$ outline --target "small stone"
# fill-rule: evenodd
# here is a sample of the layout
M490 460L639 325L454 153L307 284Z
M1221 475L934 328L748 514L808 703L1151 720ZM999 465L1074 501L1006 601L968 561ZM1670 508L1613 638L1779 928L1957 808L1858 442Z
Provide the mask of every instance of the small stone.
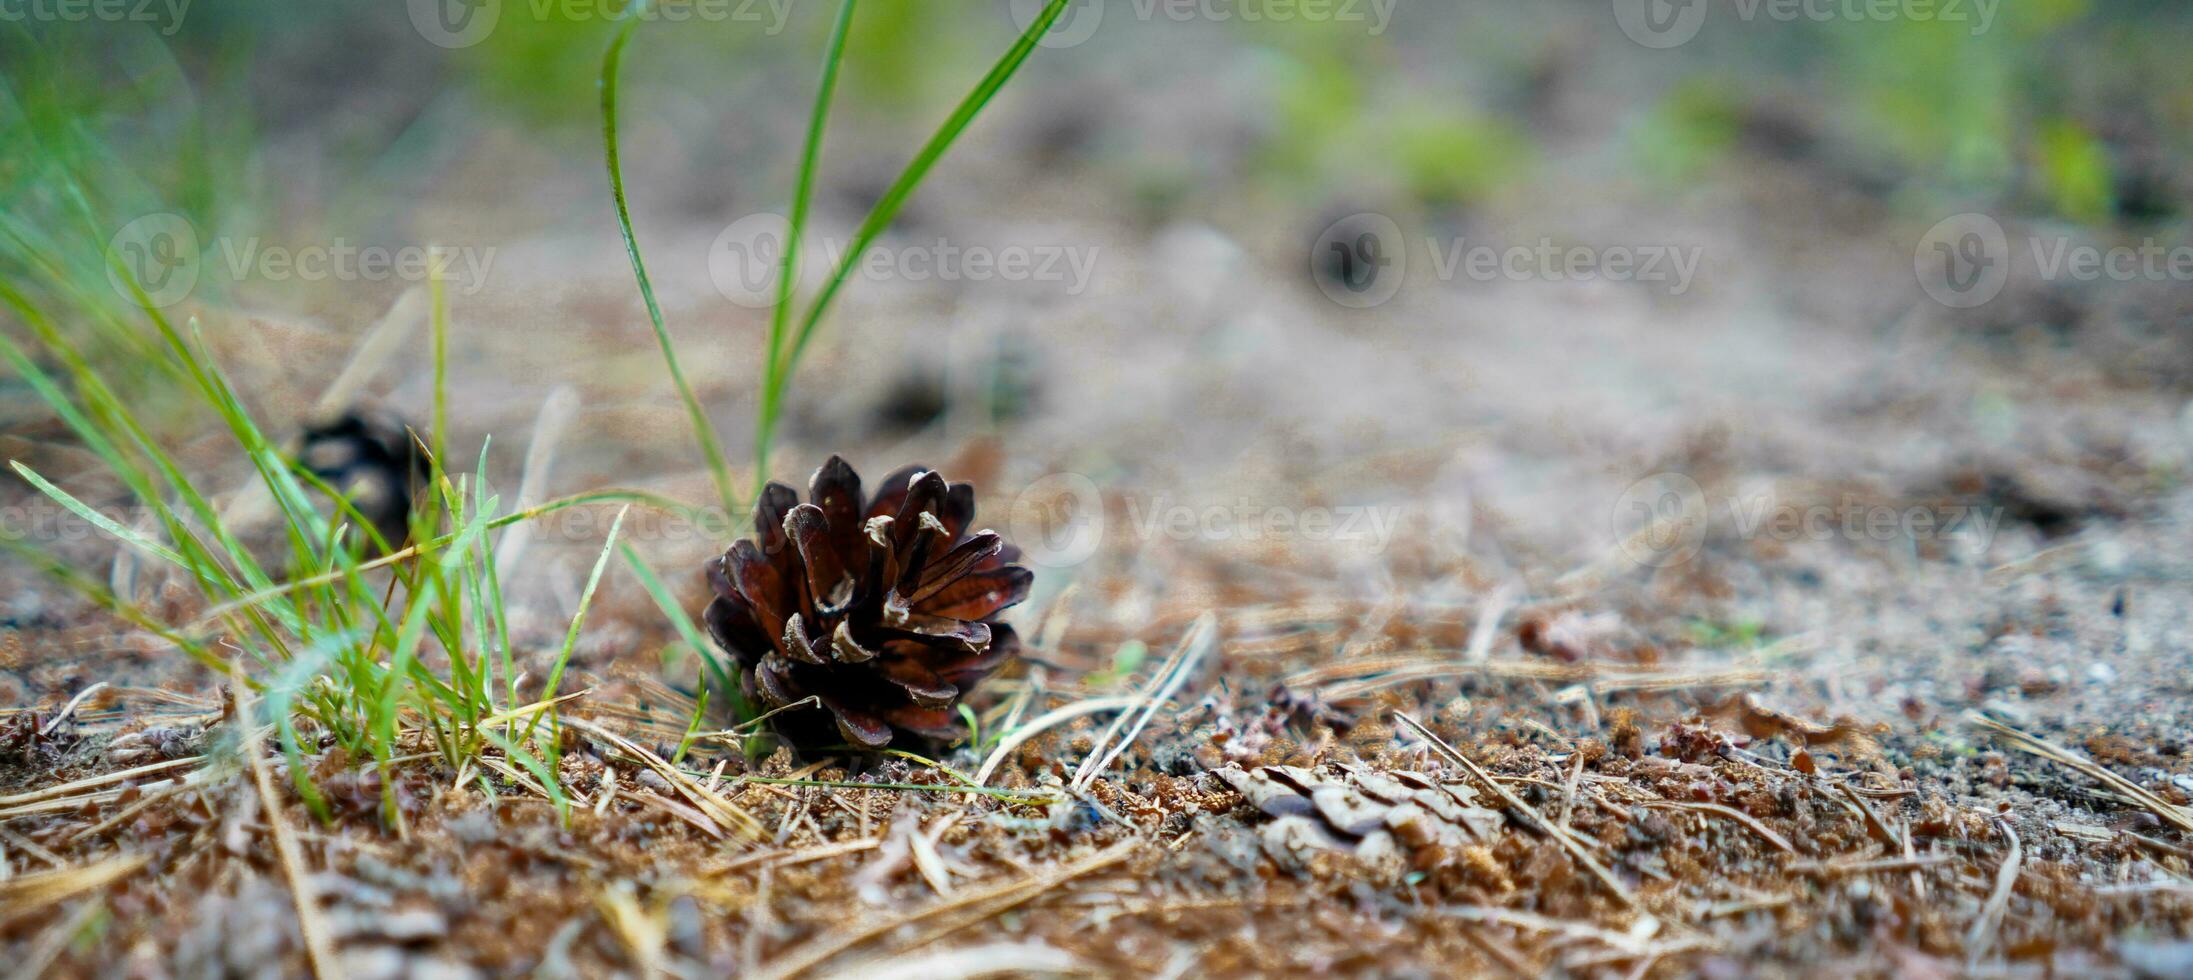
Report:
M439 913L425 909L406 909L379 917L373 924L373 930L386 939L401 943L416 943L445 936L448 930L446 919Z
M2193 975L2193 941L2127 941L2120 944L2117 951L2122 962L2137 976L2151 980L2173 980Z
M689 895L683 895L672 901L668 908L668 938L671 948L680 955L692 960L706 960L705 924L698 901Z

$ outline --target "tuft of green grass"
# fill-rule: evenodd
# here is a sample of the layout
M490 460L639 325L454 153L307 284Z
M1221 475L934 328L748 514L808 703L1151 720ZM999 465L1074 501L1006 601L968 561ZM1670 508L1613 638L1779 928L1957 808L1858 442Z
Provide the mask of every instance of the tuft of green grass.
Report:
M924 144L857 227L851 245L840 258L818 296L808 307L788 350L765 366L764 393L758 431L774 431L789 382L830 306L853 269L873 242L891 223L937 163L1022 66L1067 6L1069 0L1049 0L1042 12L1015 41ZM768 459L760 454L756 465L766 473ZM790 294L779 294L778 306L792 302Z
M795 315L798 244L804 234L828 113L857 0L842 0L826 48L817 96L811 111L789 216L755 427L756 488L768 480L774 436L793 375L831 305L861 257L893 220L943 156L1019 69L1067 6L1069 0L1051 0L915 154L856 229L853 241L804 313ZM736 513L728 472L712 428L684 376L652 289L632 226L621 173L616 134L618 79L624 53L643 17L646 0L631 6L610 41L600 73L605 153L620 230L660 348L728 511Z
M28 343L0 335L0 357L114 479L122 495L103 499L63 487L17 460L10 466L30 487L156 567L169 569L196 587L203 609L191 623L173 623L13 533L4 544L117 617L153 632L210 669L226 676L235 662L275 731L299 797L323 820L332 814L313 781L304 746L329 742L379 769L383 821L404 832L393 769L397 759L425 752L460 770L493 750L533 777L559 809L566 807L555 773L554 724L537 726L555 704L531 712L533 723L515 726L526 704L494 562L494 537L503 528L572 506L612 501L689 511L684 505L635 491L597 490L508 514L486 489L486 444L471 475L448 473L448 306L437 294L434 311L434 415L428 479L410 523L411 544L394 551L341 495L289 457L252 414L204 343L199 321L170 322L126 266L114 265L157 340L150 355L164 363L136 368L179 379L199 420L225 433L273 506L275 519L265 528L232 527L212 494L189 475L148 426L137 386L87 359L31 290L0 280L0 301L29 331ZM17 235L9 243L25 267L68 277L71 264L46 240ZM552 700L584 615L584 600L540 699ZM614 524L586 592L590 600L616 542ZM71 183L62 191L89 219L89 196ZM146 523L114 517L118 504L146 512ZM113 263L94 233L82 248ZM66 283L48 281L43 296L67 296ZM71 304L67 316L96 316Z

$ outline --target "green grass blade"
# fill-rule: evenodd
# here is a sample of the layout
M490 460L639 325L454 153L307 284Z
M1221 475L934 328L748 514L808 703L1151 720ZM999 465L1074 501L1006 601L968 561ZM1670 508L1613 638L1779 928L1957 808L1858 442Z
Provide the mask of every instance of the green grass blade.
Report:
M711 646L700 634L675 597L656 574L627 542L620 549L623 558L643 588L686 643L707 667L717 684L729 691L735 690L735 685L717 658L711 655Z
M674 751L669 763L674 767L680 764L689 750L707 715L707 709L710 698L710 688L703 686L696 700L695 709L687 727Z
M11 468L45 495L117 540L146 554L174 564L187 570L192 566L180 554L107 517L51 483L19 461L10 461Z
M739 512L731 476L716 433L681 367L638 246L629 211L619 157L616 107L619 75L623 53L634 31L644 18L646 0L639 0L629 8L605 55L599 79L606 165L620 232L659 347L683 404L727 515Z
M433 402L430 439L433 471L430 485L440 484L440 473L446 464L448 421L447 348L448 332L448 308L445 285L438 270L441 266L439 248L429 248L429 265L430 328L433 354Z
M487 519L483 528L491 531L573 507L592 503L621 502L659 510L690 520L700 520L704 516L698 509L677 500L646 491L613 488L579 493L546 502L524 510ZM453 544L458 536L452 533L394 551L341 572L298 579L276 585L272 584L241 595L208 612L204 619L276 600L300 590L316 587L354 573L393 565Z
M556 694L592 600L595 594L610 556L615 549L622 524L630 508L628 506L620 510L609 531L603 548L589 575L565 638L538 700L552 700ZM542 712L534 715L525 735L530 736L542 717L551 712Z
M842 255L832 275L808 311L781 368L773 367L780 388L787 384L825 312L868 246L887 227L937 162L1024 63L1065 8L1070 0L1050 0L1041 14L997 62L988 74L962 101L887 190L857 230L850 248Z
M822 141L849 27L858 0L842 0L826 50L821 77L811 113L791 205L768 344L762 395L763 403L758 411L755 439L755 494L759 493L768 479L775 420L780 410L776 400L782 393L776 378L795 303L798 259L809 212Z
M483 737L503 751L505 755L538 780L557 810L560 821L568 822L569 804L554 771L538 757L515 742L491 731L482 731Z

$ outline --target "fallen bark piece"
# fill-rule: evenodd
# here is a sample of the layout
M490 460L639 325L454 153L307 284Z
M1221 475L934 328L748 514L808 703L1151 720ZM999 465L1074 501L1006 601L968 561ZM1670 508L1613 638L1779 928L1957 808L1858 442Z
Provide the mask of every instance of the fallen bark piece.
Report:
M1373 870L1406 864L1428 869L1453 863L1467 846L1495 841L1506 823L1500 812L1475 805L1476 792L1462 784L1446 785L1416 772L1379 770L1357 765L1328 764L1315 770L1289 766L1271 766L1249 769L1231 766L1211 771L1264 815L1276 818L1263 829L1261 839L1266 854L1281 867L1297 871L1307 869L1315 855L1329 853L1345 855Z

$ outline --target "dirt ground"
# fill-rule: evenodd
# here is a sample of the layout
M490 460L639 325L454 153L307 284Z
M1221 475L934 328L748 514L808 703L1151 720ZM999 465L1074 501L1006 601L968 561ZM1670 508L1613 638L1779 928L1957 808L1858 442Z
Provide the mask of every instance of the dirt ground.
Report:
M1260 84L1253 60L1184 58L1185 41L1094 61L1047 50L954 155L886 244L1048 248L1094 257L1086 284L857 277L801 375L775 476L796 483L833 451L874 472L921 460L981 488L978 522L1020 540L1038 571L1036 595L1010 616L1031 649L971 701L987 725L1104 697L1160 705L1114 760L1116 710L1073 717L994 759L952 747L937 760L760 758L704 741L671 779L610 736L667 757L691 711L694 667L635 581L612 574L581 635L574 730L568 825L517 777L495 796L427 759L401 767L408 837L382 827L375 770L330 753L313 763L341 816L319 826L298 807L276 753L240 751L219 679L11 561L0 594L0 936L9 963L58 976L277 976L309 969L296 903L307 903L349 976L982 975L2193 976L2193 490L2193 417L2182 283L2063 284L2018 269L1995 302L1965 311L1932 301L1913 278L1913 251L1942 217L1878 194L1830 160L1751 149L1673 193L1627 174L1603 152L1624 70L1573 50L1519 108L1547 138L1528 179L1464 208L1389 205L1375 181L1309 195L1221 178L1253 153L1225 94ZM457 444L494 436L489 469L511 487L552 392L577 400L540 496L615 484L708 498L590 162L492 126L455 145L400 226L416 238L497 248L494 275L453 302ZM635 211L667 313L704 403L742 456L767 313L728 302L711 272L726 227L775 205L759 175L718 180L717 106L640 68L626 109ZM229 325L213 341L266 417L298 418L402 287L246 288L192 307ZM1528 245L1556 241L1696 251L1689 283L1444 278L1436 251L1455 242ZM511 599L528 650L553 655L608 515L537 529ZM1362 310L1334 303L1310 267L1329 224L1357 211L1393 217L1410 265L1394 298ZM907 141L847 132L821 220L847 235L865 178L901 158ZM633 540L698 611L702 562L727 538L648 523ZM92 478L83 452L26 422L5 445L65 487ZM430 392L423 351L402 349L374 374L372 401L416 413ZM1132 193L1149 159L1205 197L1160 212ZM247 475L210 435L183 456L242 485ZM183 588L146 570L133 589L187 618ZM285 878L274 826L293 828L310 895ZM1128 109L1149 88L1219 94L1165 111ZM99 574L129 574L95 538L64 549ZM284 815L271 821L246 756L259 754ZM2049 228L2005 215L2014 238Z

